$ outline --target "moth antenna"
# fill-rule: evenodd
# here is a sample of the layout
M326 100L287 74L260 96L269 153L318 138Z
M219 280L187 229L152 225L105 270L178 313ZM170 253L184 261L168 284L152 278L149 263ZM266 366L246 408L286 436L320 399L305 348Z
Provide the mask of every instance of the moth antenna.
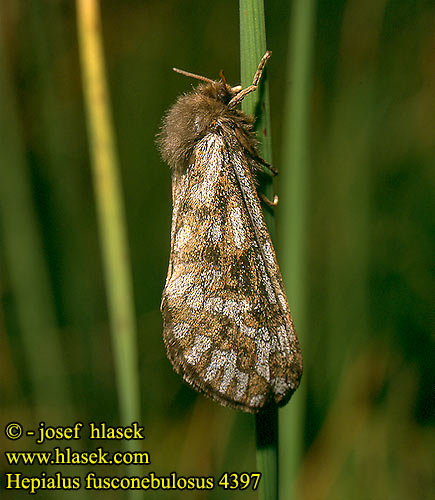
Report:
M226 79L224 75L222 68L219 73L219 75L221 79L225 86L227 84Z
M242 90L228 103L228 107L231 109L235 107L242 102L243 99L250 93L256 90L258 86L260 80L266 64L272 53L271 51L266 51L259 64L255 74L253 80L252 84L248 87Z
M188 72L187 71L176 68L172 68L173 70L174 71L185 76L193 78L204 81L209 83L213 83L214 82L213 80L206 77Z

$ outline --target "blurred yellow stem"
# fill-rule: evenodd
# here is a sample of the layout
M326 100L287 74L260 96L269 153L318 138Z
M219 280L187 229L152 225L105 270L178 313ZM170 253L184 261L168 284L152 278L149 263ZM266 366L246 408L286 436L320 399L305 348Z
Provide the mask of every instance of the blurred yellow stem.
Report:
M131 276L124 210L116 149L110 109L101 36L101 27L98 0L77 0L77 17L82 75L95 192L106 283L117 383L121 420L125 426L139 419L139 392L137 360L136 333Z

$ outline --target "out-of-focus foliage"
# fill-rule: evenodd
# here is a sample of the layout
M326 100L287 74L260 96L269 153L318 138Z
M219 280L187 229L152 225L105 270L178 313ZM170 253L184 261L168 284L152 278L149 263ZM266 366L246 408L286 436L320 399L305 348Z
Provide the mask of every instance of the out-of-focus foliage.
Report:
M299 476L300 499L433 499L433 342L431 336L431 280L433 159L432 10L429 1L322 0L317 3L314 49L308 204L308 330L301 333L305 363L306 411L301 431L306 443ZM3 425L12 420L36 430L40 419L51 425L97 421L117 425L119 419L82 96L74 2L67 0L0 1L0 277L0 397L1 419L0 450L42 449L29 438L9 442L3 434ZM163 113L180 93L188 91L193 82L170 71L174 66L215 78L222 67L229 82L239 84L238 5L230 0L212 2L137 0L101 2L106 60L126 209L138 328L143 423L152 463L142 473L219 476L226 471L256 471L253 417L222 408L189 390L172 371L161 340L160 297L167 269L171 207L169 168L160 161L154 141ZM290 4L265 0L268 47L274 52L268 68L271 95L274 165L279 169L283 135L282 103L292 84L286 77ZM152 492L150 498L257 498L253 492L215 490L210 492ZM66 475L84 474L94 468L99 475L128 475L128 470L117 465L65 469ZM34 466L7 466L1 456L1 472L17 470L29 476L59 470ZM92 450L97 444L83 438L79 443L49 442L44 449L69 446ZM277 242L287 228L278 211ZM1 492L5 498L28 498L24 492ZM106 491L100 498L120 498L120 492ZM108 451L121 448L118 442L104 442ZM281 198L287 195L279 189L279 175L275 185Z

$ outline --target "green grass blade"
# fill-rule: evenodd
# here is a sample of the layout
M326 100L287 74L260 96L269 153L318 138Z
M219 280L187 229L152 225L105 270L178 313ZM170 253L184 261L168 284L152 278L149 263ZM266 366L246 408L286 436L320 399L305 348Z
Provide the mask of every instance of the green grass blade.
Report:
M299 339L304 347L303 338L307 328L307 302L306 275L307 263L306 259L307 223L308 216L307 211L309 158L308 154L310 103L312 85L311 76L315 6L315 0L295 0L293 4L290 31L288 59L288 72L289 92L284 111L283 136L283 154L281 184L280 214L286 225L286 230L282 232L282 236L280 249L282 254L281 267L288 297ZM291 403L280 413L280 454L282 479L280 483L280 493L282 498L296 498L294 488L302 453L303 439L303 426L305 401L304 378L302 384L294 396Z
M250 85L261 58L267 50L266 39L263 0L240 0L240 37L241 59L241 83L244 88ZM257 465L262 475L259 487L259 499L274 500L278 498L278 427L277 409L275 408L268 413L256 416ZM271 163L272 159L269 95L266 77L267 70L266 68L259 89L255 92L250 94L242 103L242 108L244 112L257 117L256 128L260 142L260 153L265 160ZM271 178L267 182L263 182L260 188L269 199L273 199L273 188ZM273 218L271 212L267 211L265 216L271 235L273 231Z
M263 0L240 0L240 43L241 65L241 84L243 88L250 85L260 60L267 50L266 39ZM259 86L256 92L250 94L242 101L242 110L248 114L256 117L255 127L259 144L260 154L267 162L272 163L272 149L270 115L269 94L269 87L267 81L267 64ZM261 180L260 191L264 193L269 199L273 199L273 187L272 178L268 175ZM264 215L272 238L274 234L274 226L272 210L266 210Z

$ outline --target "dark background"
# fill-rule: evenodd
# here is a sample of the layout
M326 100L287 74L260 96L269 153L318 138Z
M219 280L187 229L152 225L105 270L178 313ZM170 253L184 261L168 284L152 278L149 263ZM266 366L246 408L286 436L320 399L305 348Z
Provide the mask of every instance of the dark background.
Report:
M311 105L306 269L307 309L306 331L301 332L305 367L301 397L305 410L297 431L303 440L299 477L301 499L433 499L433 355L431 289L433 162L433 14L429 2L405 0L317 1ZM71 397L74 417L68 421L120 423L82 94L74 2L65 0L1 0L0 30L2 86L2 130L10 130L13 141L0 138L0 183L9 182L11 195L24 214L4 208L0 222L0 405L3 425L12 420L28 428L36 428L35 393L29 361L52 364L61 363L67 373L63 383ZM101 1L105 55L126 211L138 332L142 420L147 437L144 445L153 462L146 472L220 476L223 471L255 471L254 418L221 407L188 389L173 372L165 355L159 306L168 263L171 208L169 168L161 162L154 143L162 115L180 93L190 90L192 81L170 71L174 66L215 78L222 67L230 83L239 84L239 15L236 1ZM291 2L265 1L268 48L274 52L268 67L271 96L273 163L279 169L285 140L283 105L292 83L287 72ZM9 265L12 257L23 258L23 266L40 266L49 286L43 302L54 319L61 358L49 358L46 335L29 337L22 330L40 312L19 308L18 294L42 294L38 280L15 284ZM22 215L30 220L37 244L32 249L23 235L22 254L11 256L6 216L20 239ZM166 498L257 498L253 492L216 492L208 493L166 493ZM0 432L0 450L37 449L28 438L12 443ZM62 410L51 407L42 412L46 423L58 426ZM14 195L15 174L29 187L26 200ZM287 257L279 253L280 236L287 230L278 208L276 237L279 261ZM118 475L120 468L99 467L100 474ZM104 492L94 498L121 498L121 492ZM29 476L48 469L20 467ZM274 189L284 198L277 178ZM12 468L2 461L2 472Z

